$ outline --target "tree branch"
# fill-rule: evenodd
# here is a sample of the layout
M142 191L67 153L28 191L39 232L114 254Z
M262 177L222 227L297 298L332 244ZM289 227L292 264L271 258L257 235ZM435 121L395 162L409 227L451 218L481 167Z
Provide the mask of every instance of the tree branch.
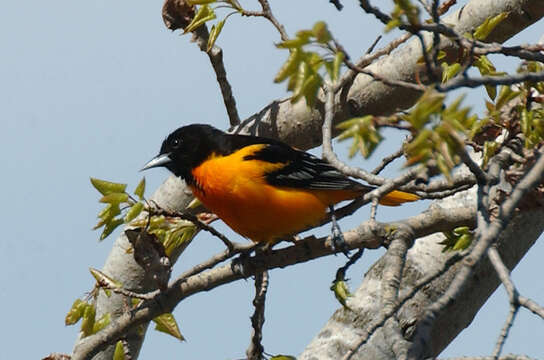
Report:
M231 128L240 124L240 119L239 117L235 99L232 90L232 88L227 78L225 66L223 60L223 51L219 46L215 45L208 51L207 47L208 47L209 34L206 26L202 25L196 29L193 34L193 38L201 50L206 53L215 72L217 81L220 87L221 92L230 123Z
M275 268L281 268L336 253L332 246L330 238L317 238L311 237L300 241L289 247L271 251L264 256L260 254L233 262L204 272L184 278L179 278L168 286L167 290L163 292L154 292L153 300L146 301L138 308L122 315L110 325L98 333L82 339L74 349L73 360L89 359L102 350L119 339L130 329L140 324L144 324L164 312L171 312L181 300L199 292L208 291L218 286L234 281L239 280L263 271ZM473 221L473 213L467 212L465 208L443 211L439 207L399 222L400 226L407 226L411 228L415 237L421 237L433 232L449 229ZM364 247L371 248L379 247L385 240L387 229L391 228L392 224L382 224L373 222L372 225L365 223L353 230L344 233L347 246L351 249ZM376 235L376 229L381 229L378 233L383 235Z
M251 342L246 352L247 358L249 360L261 360L263 356L264 348L261 343L262 339L262 328L265 320L264 313L266 296L269 280L269 276L267 271L255 274L255 295L253 303L255 309L251 318L252 330Z

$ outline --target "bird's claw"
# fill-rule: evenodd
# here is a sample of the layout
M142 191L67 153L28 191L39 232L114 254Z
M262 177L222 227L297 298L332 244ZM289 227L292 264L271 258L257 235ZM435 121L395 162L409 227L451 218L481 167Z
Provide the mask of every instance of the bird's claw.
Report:
M344 237L338 225L334 224L332 228L332 246L335 251L339 250L340 251L347 257L349 258L350 251L348 247Z

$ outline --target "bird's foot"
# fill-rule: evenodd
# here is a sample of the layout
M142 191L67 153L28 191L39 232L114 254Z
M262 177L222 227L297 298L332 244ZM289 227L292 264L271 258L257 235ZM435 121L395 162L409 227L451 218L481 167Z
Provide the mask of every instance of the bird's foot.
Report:
M350 251L348 247L342 232L336 220L334 213L334 209L331 205L330 209L331 213L332 228L331 231L332 235L331 238L333 250L337 251L341 251L345 256L349 258Z

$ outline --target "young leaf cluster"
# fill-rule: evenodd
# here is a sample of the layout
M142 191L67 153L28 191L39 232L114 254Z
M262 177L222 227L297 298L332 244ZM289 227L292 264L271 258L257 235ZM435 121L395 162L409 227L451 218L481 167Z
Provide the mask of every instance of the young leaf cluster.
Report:
M525 147L530 149L541 143L544 139L544 109L542 105L544 102L544 82L532 82L528 81L519 86L518 90L523 101L518 105L517 109L520 116L520 127L525 139ZM522 64L518 71L522 73L535 73L544 71L544 64L538 62L532 61Z
M192 239L197 230L195 225L192 222L173 217L167 217L163 215L153 215L150 219L144 218L137 219L131 223L132 226L139 227L147 227L147 232L156 236L163 246L165 251L165 254L170 257L173 252L179 247Z
M111 323L111 316L108 312L98 319L96 319L96 308L94 304L80 299L76 299L65 318L65 325L73 325L77 323L81 320L81 331L83 338L97 333ZM153 321L156 325L156 330L172 336L182 341L185 340L179 329L177 322L172 313L164 313L154 318ZM125 359L124 354L122 341L120 340L116 345L114 359ZM142 301L137 299L132 299L132 305L135 309Z
M470 228L466 226L462 226L454 229L450 231L443 232L445 239L438 244L444 245L442 252L451 251L461 251L467 249L471 245L473 238L473 232Z
M144 204L145 178L142 179L134 191L134 195L140 200L137 200L126 192L127 184L116 183L94 178L90 178L91 184L103 195L99 202L106 204L106 207L98 214L99 222L95 225L94 230L104 227L99 240L103 240L108 236L121 224L128 224L138 216L144 208Z
M91 184L104 196L99 200L107 206L98 214L100 220L94 229L104 227L100 240L104 239L108 236L121 224L129 224L133 227L146 228L147 232L156 236L164 247L166 255L170 256L174 250L186 242L191 240L196 231L196 227L192 222L173 217L166 217L163 215L154 215L154 211L148 205L144 196L145 188L145 178L142 179L134 191L133 196L126 192L126 184L117 183L91 178ZM146 212L148 216L142 217L138 217L142 212Z
M544 82L532 82L528 81L514 86L502 86L494 102L486 101L487 115L481 121L478 127L472 131L473 135L472 139L476 143L483 146L483 165L486 166L490 159L497 151L500 145L496 140L497 136L505 129L512 136L521 133L524 139L524 147L531 150L544 141L544 110L542 106L544 102ZM544 72L544 65L538 62L529 61L522 64L518 70L519 73ZM515 107L511 108L510 103L515 103ZM504 116L505 112L509 116Z
M352 138L353 142L349 151L349 158L353 157L359 150L365 159L371 156L371 155L383 138L380 134L374 123L374 116L368 114L367 116L355 118L345 121L336 126L343 131L339 136L337 140L341 141Z
M402 119L410 124L415 138L405 146L408 166L419 163L434 161L437 167L446 178L451 179L451 170L461 161L457 153L464 145L464 139L469 138L479 119L474 115L470 115L469 107L461 107L462 96L446 107L445 100L445 95L432 90L427 90L412 109L406 114L401 115Z
M338 78L340 67L344 58L343 52L337 50L333 51L333 38L325 23L321 21L314 24L313 28L308 30L301 30L297 32L295 38L284 41L276 45L279 49L289 49L289 55L286 61L282 66L276 76L274 82L279 83L287 80L287 89L293 92L291 101L296 102L302 98L306 100L307 105L311 107L315 104L318 92L323 83L323 76L320 72L324 68L330 79L334 81ZM320 52L311 50L312 46L322 49L333 55L332 58L324 56Z
M335 297L340 304L346 309L350 309L348 305L347 304L347 299L352 296L346 281L345 280L345 279L335 279L332 283L330 289L334 293Z
M217 18L216 9L221 8L226 8L234 10L221 20L214 24L211 28L207 45L207 51L209 51L214 45L223 28L224 25L229 16L236 13L242 14L244 11L240 4L237 0L188 0L188 3L194 6L199 5L199 7L193 19L185 28L183 34L192 32L202 25ZM209 6L212 4L217 4L216 7Z
M471 55L470 49L464 48L457 61L453 62L443 61L439 63L442 68L442 82L445 83L456 76L463 68L462 63L472 56L469 60L472 66L476 67L482 76L494 76L505 75L506 73L497 71L495 67L488 57L484 55ZM504 12L500 14L486 19L482 24L478 26L472 34L467 33L463 36L472 40L484 41L498 24L508 16L508 13ZM497 96L496 85L485 85L488 96L493 100ZM439 52L438 60L445 60L446 57L444 51Z
M86 337L96 333L101 330L110 323L111 317L108 312L98 319L96 319L96 310L95 305L80 299L76 299L65 318L65 325L73 325L77 323L81 320L81 332L83 337Z

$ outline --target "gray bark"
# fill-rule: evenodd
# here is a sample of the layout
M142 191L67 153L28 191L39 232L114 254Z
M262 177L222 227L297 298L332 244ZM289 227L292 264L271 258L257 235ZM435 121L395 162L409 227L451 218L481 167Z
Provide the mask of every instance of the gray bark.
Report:
M338 309L297 359L304 360L342 359L360 340L362 333L383 310L385 304L380 301L385 291L383 281L385 258L380 258L365 275L363 282L346 304L353 310ZM468 286L436 321L434 326L427 356L436 356L465 328L469 325L480 308L499 285L500 281L489 261L486 257L476 268ZM427 306L433 303L447 288L457 273L458 268L461 264L457 263L444 274L420 291L399 310L397 317L397 327L390 330L391 323L378 329L370 338L355 354L351 359L386 360L397 359L388 331L396 331L403 336L396 341L409 341L417 321ZM498 249L503 260L509 269L513 269L535 242L544 229L544 210L522 213L513 219L498 241ZM414 245L408 252L400 288L399 297L410 290L425 276L439 271L452 254L442 253L443 245L438 244L444 237L440 234L435 234L416 240ZM474 210L476 204L474 191L469 191L433 204L448 209L463 207Z

